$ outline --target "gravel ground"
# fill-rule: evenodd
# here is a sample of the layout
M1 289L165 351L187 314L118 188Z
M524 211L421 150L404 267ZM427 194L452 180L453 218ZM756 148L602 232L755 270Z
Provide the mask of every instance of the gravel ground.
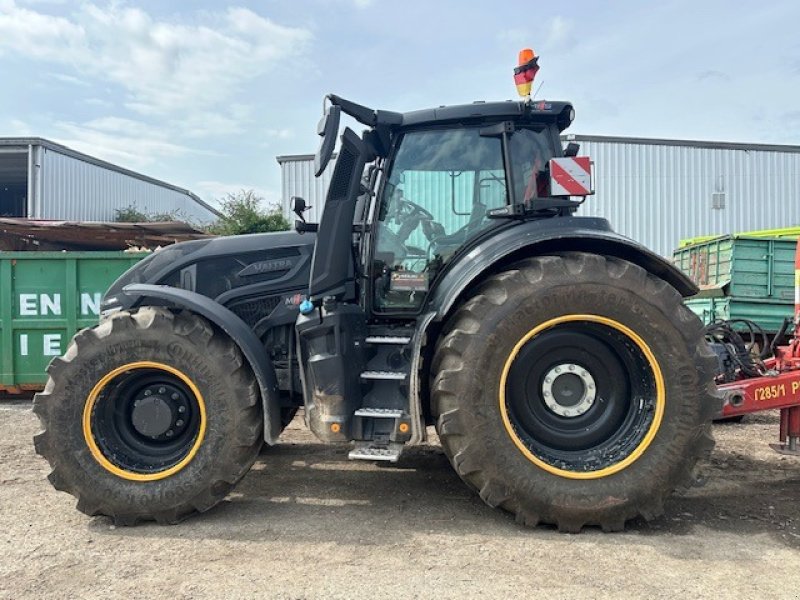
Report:
M45 478L49 466L34 454L31 439L39 424L26 402L0 404L0 598L373 598L506 598L517 595L569 598L648 597L799 598L800 584L800 459L775 454L766 446L777 434L777 415L751 417L745 423L716 426L717 449L704 470L706 484L668 502L667 516L651 524L633 523L624 534L605 534L591 529L579 535L560 534L549 528L523 529L502 513L488 508L459 481L436 444L410 450L398 467L346 461L344 449L321 446L295 421L286 432L282 444L267 450L228 500L210 512L176 526L141 525L134 528L114 528L107 518L89 518L75 511L73 497L54 491Z

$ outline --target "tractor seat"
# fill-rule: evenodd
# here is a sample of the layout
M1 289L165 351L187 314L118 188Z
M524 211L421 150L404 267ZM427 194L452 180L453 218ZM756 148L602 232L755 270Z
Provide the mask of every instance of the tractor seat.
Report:
M438 237L433 241L433 246L436 254L439 254L443 259L447 258L463 245L472 234L479 229L485 218L487 213L487 205L476 201L473 205L469 221L461 228L451 234Z

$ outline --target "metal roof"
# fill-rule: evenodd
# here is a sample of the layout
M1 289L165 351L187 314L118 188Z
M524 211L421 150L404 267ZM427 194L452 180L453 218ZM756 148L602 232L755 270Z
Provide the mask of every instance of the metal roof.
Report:
M36 249L63 250L123 250L132 246L153 248L172 244L177 242L214 237L186 223L178 221L147 223L106 222L96 223L23 219L21 218L0 218L0 248L20 250Z
M77 151L47 139L36 137L0 137L0 152L5 148L15 148L26 149L30 146L40 146L59 153L120 174L188 195L193 200L217 216L222 216L220 212L187 189L159 180Z
M800 145L785 145L779 144L713 141L701 140L668 139L658 138L630 137L573 134L566 134L561 137L568 141L574 141L647 145L656 146L675 146L712 149L751 150L800 153Z

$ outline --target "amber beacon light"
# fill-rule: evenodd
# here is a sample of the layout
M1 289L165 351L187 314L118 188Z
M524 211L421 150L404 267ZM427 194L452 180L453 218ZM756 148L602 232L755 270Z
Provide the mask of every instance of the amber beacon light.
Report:
M514 79L518 92L521 97L529 97L534 79L539 69L538 62L538 57L532 49L527 48L520 51L519 56L518 65L514 70Z

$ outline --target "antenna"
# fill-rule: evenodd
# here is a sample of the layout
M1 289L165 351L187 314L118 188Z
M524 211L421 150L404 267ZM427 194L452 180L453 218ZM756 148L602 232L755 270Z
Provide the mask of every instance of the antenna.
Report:
M534 99L542 88L544 83L544 80L542 80L537 88L533 94L531 98Z

